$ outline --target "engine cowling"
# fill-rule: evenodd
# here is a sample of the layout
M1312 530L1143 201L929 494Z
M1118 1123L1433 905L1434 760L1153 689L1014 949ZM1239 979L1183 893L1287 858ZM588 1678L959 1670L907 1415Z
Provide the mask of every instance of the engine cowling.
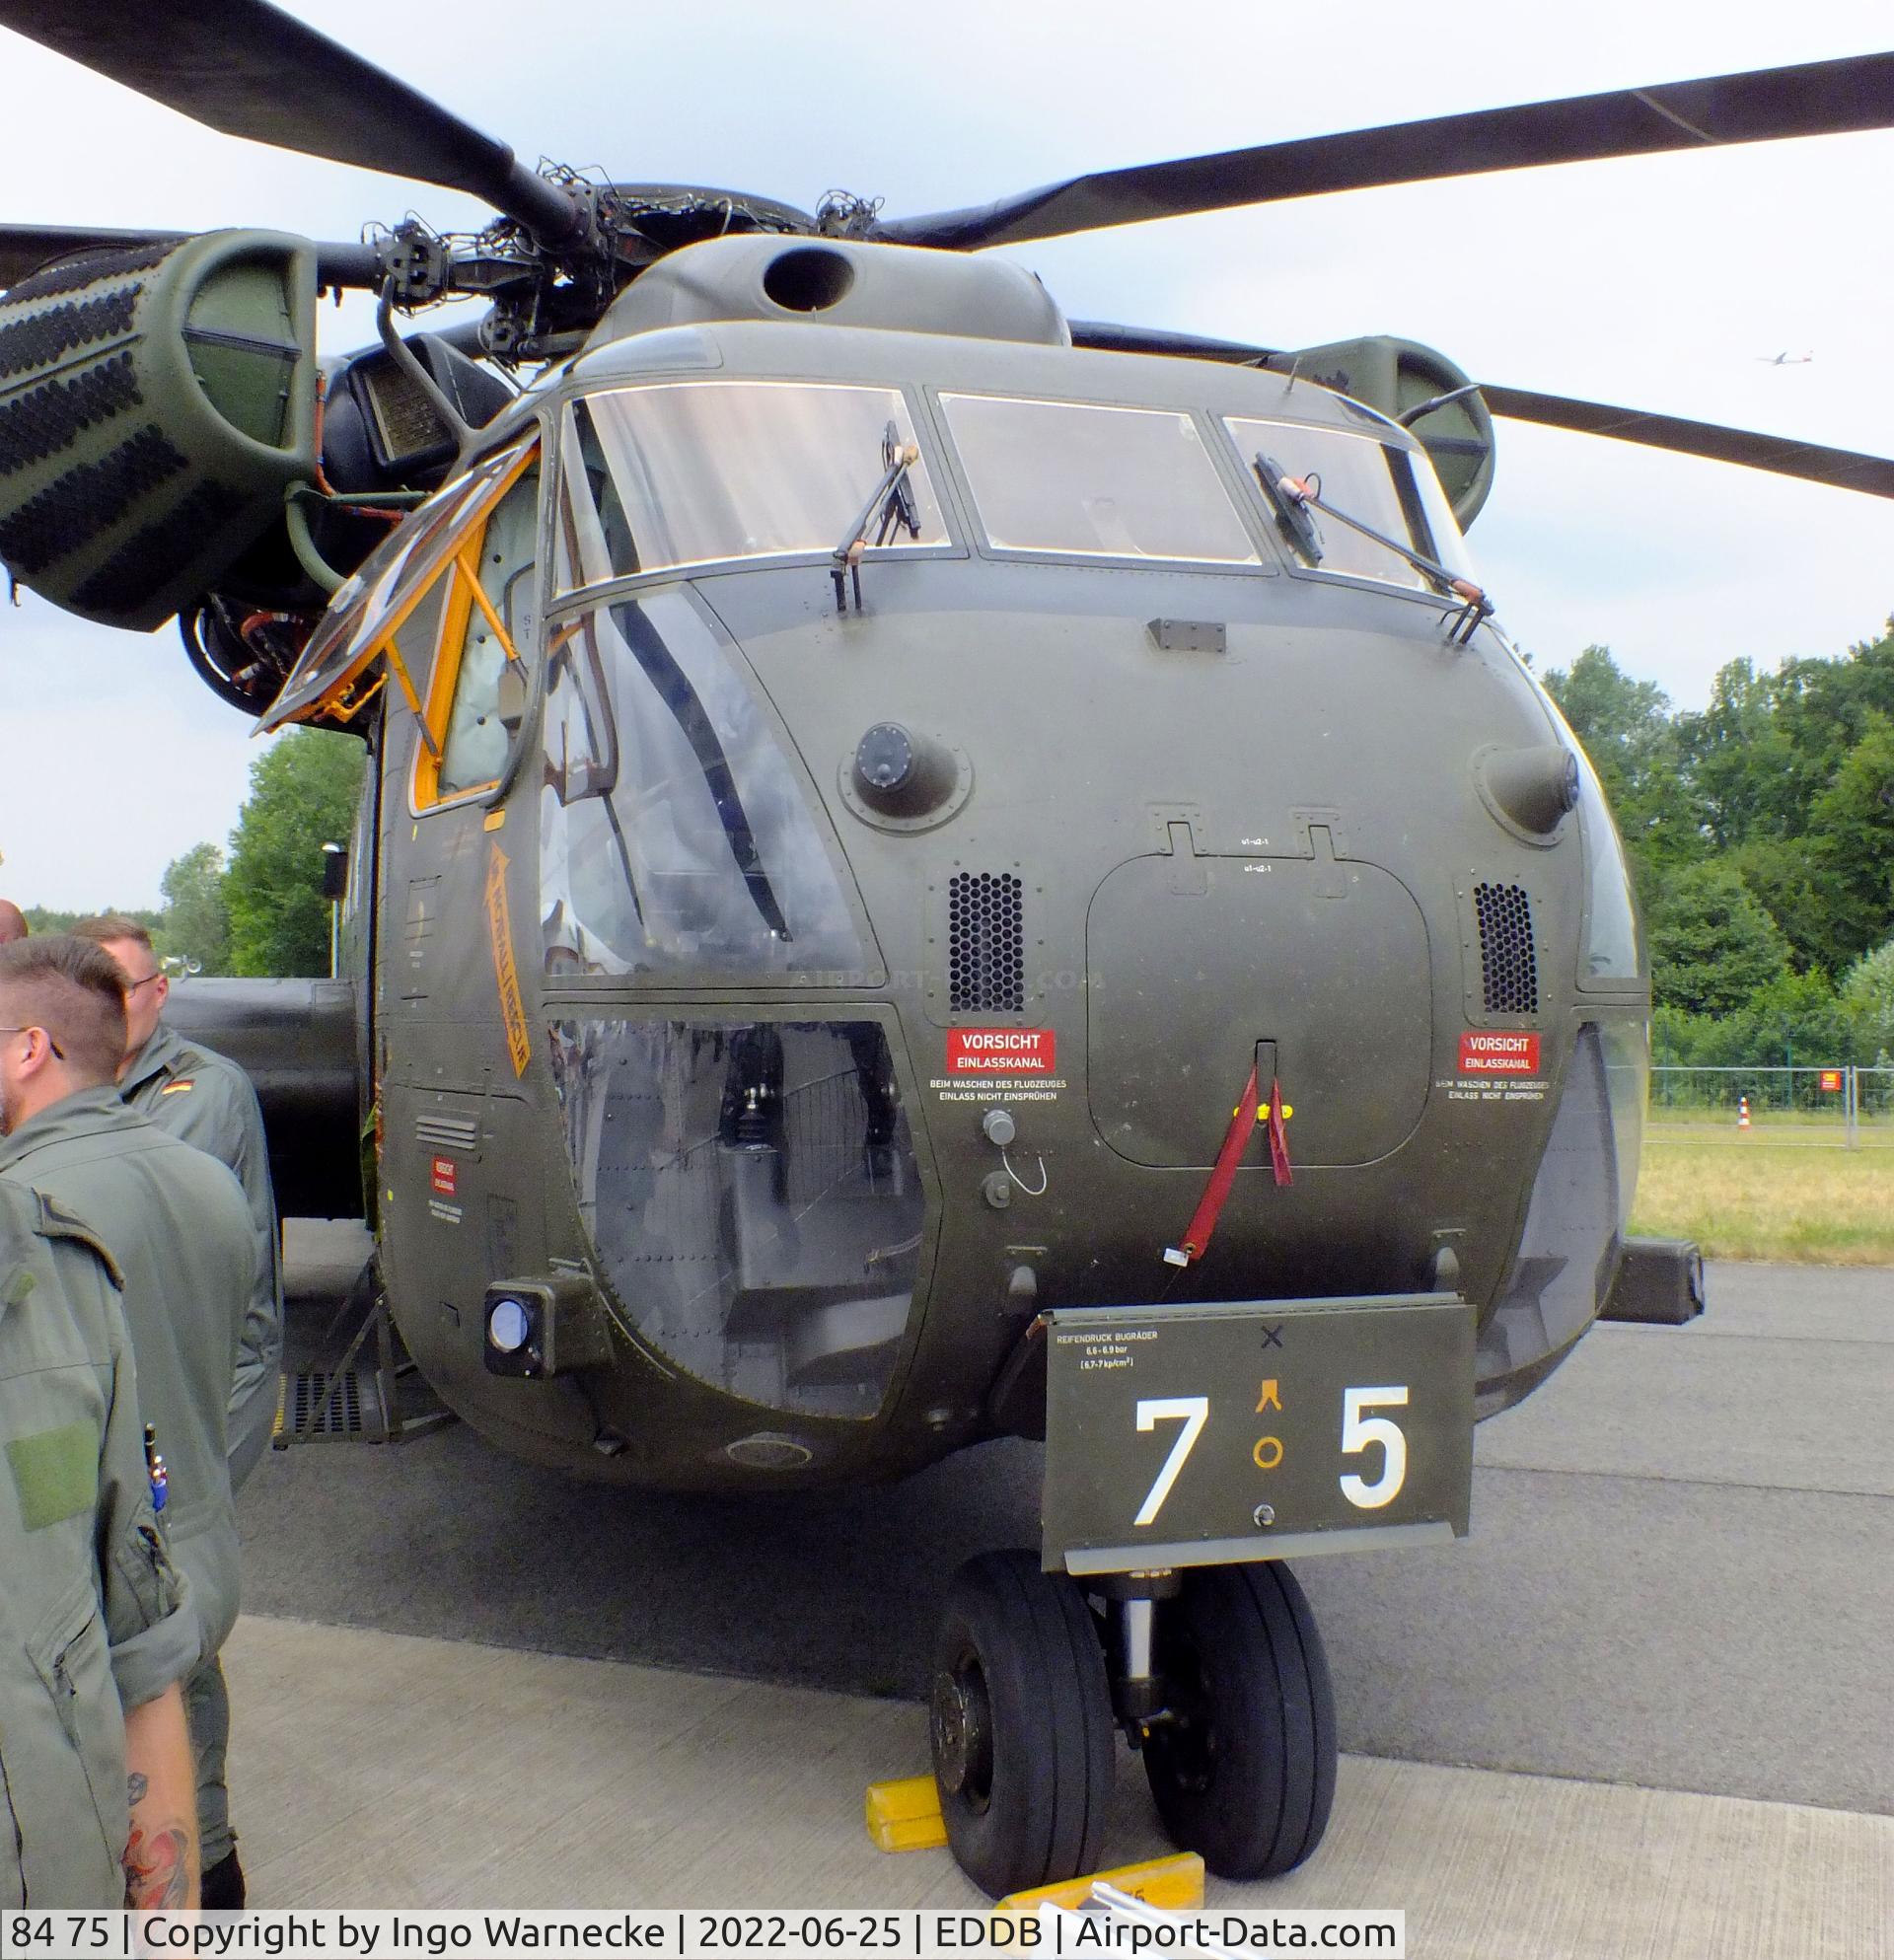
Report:
M122 252L91 253L44 268L0 295L0 559L17 579L63 609L113 626L149 630L209 589L282 517L286 487L315 476L317 464L316 248L283 233L229 230Z
M1491 414L1478 393L1458 393L1471 387L1467 375L1437 350L1394 336L1378 335L1269 355L1261 364L1280 373L1293 373L1359 400L1397 421L1427 401L1457 393L1459 397L1412 423L1412 433L1427 452L1462 532L1467 531L1485 503L1493 476L1494 439Z

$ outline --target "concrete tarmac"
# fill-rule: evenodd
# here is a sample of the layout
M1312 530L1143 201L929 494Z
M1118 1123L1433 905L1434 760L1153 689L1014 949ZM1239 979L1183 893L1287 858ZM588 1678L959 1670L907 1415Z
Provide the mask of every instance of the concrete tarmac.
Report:
M1597 1328L1545 1390L1478 1434L1473 1538L1449 1549L1302 1561L1334 1665L1345 1755L1330 1839L1302 1871L1264 1887L1211 1887L1213 1903L1406 1909L1412 1954L1493 1960L1894 1955L1894 1699L1886 1688L1894 1595L1894 1502L1885 1414L1894 1404L1894 1272L1712 1267L1709 1317L1689 1330ZM939 1590L962 1558L1036 1537L1038 1450L990 1444L886 1489L749 1502L599 1490L509 1461L456 1423L395 1448L319 1442L267 1458L242 1496L247 1613L226 1652L236 1708L231 1777L255 1904L271 1906L959 1905L976 1897L943 1851L888 1857L871 1850L859 1819L865 1783L925 1769L924 1657ZM360 1244L344 1227L292 1228L293 1345L320 1338ZM1134 1760L1124 1750L1107 1858L1121 1861L1166 1850Z
M224 1653L237 1711L230 1770L253 1904L283 1908L976 1908L985 1903L942 1850L881 1854L861 1827L862 1792L869 1780L925 1769L925 1715L914 1704L246 1616ZM1404 1911L1414 1960L1885 1960L1894 1913L1894 1820L1800 1807L1347 1757L1341 1763L1334 1819L1320 1851L1288 1878L1260 1885L1207 1884L1209 1906ZM1136 1764L1123 1748L1105 1855L1124 1862L1167 1852Z
M1894 1407L1894 1271L1714 1266L1709 1315L1688 1330L1599 1327L1535 1398L1479 1430L1471 1539L1437 1550L1301 1561L1335 1669L1344 1748L1369 1755L1894 1815L1894 1700L1886 1683L1894 1615L1894 1498L1886 1413ZM953 1567L978 1550L1036 1541L1039 1450L1025 1443L987 1444L885 1489L743 1500L604 1490L516 1463L457 1424L393 1448L321 1442L270 1456L242 1495L248 1612L884 1697L919 1696L936 1602ZM299 1269L329 1291L354 1242L298 1228ZM324 1325L314 1300L294 1311L300 1335Z

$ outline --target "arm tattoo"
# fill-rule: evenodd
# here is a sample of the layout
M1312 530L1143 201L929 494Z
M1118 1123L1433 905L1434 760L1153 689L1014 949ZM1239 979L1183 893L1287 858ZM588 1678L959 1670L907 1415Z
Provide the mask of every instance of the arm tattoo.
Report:
M133 1911L182 1906L187 1896L189 1880L186 1858L187 1833L182 1824L170 1823L150 1832L134 1825L124 1856L127 1903Z
M127 1780L127 1793L128 1807L133 1808L147 1795L150 1780L144 1775L134 1772L129 1774Z

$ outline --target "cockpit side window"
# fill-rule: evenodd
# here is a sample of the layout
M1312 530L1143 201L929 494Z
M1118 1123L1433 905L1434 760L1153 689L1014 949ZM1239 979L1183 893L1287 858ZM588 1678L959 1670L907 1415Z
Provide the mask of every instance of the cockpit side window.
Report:
M345 725L357 716L391 677L415 712L420 712L433 637L422 645L407 624L436 602L437 578L483 515L537 455L536 437L482 460L397 526L335 595L275 702L258 724L265 731L294 720Z
M539 471L536 464L525 468L476 532L466 537L441 584L446 594L438 657L431 670L424 720L429 739L423 742L416 769L416 807L494 786L502 774L512 735L501 719L501 679L509 664L524 669L529 649L522 645L523 627L537 608L531 582L537 563Z

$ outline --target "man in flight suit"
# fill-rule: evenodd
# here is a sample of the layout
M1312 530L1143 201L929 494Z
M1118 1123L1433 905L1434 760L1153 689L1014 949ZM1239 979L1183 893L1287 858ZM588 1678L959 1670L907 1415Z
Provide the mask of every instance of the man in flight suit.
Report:
M228 1713L217 1655L239 1610L239 1554L228 1463L228 1407L238 1343L253 1296L256 1256L250 1212L234 1175L214 1159L167 1134L121 1101L113 1079L124 1051L124 991L117 967L95 944L62 934L0 948L0 1025L38 1028L45 1036L8 1072L0 1180L35 1189L93 1224L125 1277L124 1306L145 1416L162 1435L170 1472L167 1516L173 1555L189 1579L203 1657L184 1690L197 1775L206 1906L225 1907L241 1901L242 1879L229 1827L221 1775Z
M101 1910L132 1905L194 1907L197 1903L193 1773L179 1685L198 1659L198 1627L158 1531L115 1263L88 1227L44 1197L0 1181L0 1908ZM0 1027L0 1122L13 1099L13 1073L53 1038L44 1027L13 1023Z
M170 988L145 928L135 920L109 915L81 920L73 931L101 945L120 969L126 989L127 1055L118 1086L125 1101L162 1128L228 1164L244 1188L258 1248L257 1277L241 1343L230 1413L232 1488L241 1487L267 1449L276 1414L284 1326L277 1217L261 1114L255 1089L243 1068L223 1055L182 1038L161 1020Z

